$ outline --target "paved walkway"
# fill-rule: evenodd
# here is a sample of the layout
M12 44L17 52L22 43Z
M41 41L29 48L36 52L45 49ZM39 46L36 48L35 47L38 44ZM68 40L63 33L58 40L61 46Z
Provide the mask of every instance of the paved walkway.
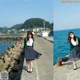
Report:
M45 39L51 42L54 42L54 37L46 37L43 39Z
M33 73L27 73L27 71L25 69L26 65L26 61L24 59L24 63L22 73L21 80L52 80L53 78L53 61L52 63L53 59L52 61L53 57L52 59L53 55L53 44L50 42L40 37L35 37L35 42L34 46L35 50L36 50L41 53L42 53L42 57L41 55L40 59L36 60L32 63L34 63L34 66Z
M80 80L80 59L79 61L78 59L77 64L78 69L77 70L73 70L73 66L72 61L68 61L64 63L64 65L60 67L56 67L56 65L55 65L53 70L54 74L53 77L54 75L53 80Z

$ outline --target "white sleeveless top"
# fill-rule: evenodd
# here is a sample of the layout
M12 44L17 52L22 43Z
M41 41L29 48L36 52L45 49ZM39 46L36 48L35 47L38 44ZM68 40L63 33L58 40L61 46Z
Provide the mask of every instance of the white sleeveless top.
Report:
M73 46L77 46L79 43L77 38L75 42L72 38L71 40L71 44L72 42Z
M32 46L33 44L33 39L31 37L26 43L27 46Z

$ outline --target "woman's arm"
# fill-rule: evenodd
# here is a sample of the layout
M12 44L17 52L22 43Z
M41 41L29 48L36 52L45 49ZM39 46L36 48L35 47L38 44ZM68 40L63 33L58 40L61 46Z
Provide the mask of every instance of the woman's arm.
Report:
M34 39L33 37L33 42L32 46L34 49Z
M78 37L79 45L80 43L80 37Z
M80 37L78 37L79 47L80 45Z
M32 47L34 48L34 43L33 41Z
M26 38L24 38L24 49L26 46Z

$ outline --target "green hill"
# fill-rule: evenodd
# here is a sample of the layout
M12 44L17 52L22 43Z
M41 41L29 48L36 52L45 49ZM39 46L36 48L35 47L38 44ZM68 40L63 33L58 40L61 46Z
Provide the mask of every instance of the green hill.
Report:
M42 27L42 29L44 24L45 26L45 28L51 28L52 29L53 28L52 23L49 22L43 19L39 18L31 18L27 20L22 24L17 24L11 27L10 29L17 29L15 30L24 29L30 29Z
M45 19L36 18L33 18L26 20L20 28L29 29L40 27L43 27L45 21L45 27L47 28L51 28L52 26L49 22L44 20Z
M21 24L15 24L17 25L13 25L10 29L17 29L15 30L21 29L19 28L23 25Z

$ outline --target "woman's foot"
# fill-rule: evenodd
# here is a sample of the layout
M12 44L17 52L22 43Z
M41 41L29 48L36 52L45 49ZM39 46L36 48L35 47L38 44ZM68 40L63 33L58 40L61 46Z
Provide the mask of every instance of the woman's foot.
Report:
M78 69L77 68L77 65L74 65L74 70Z
M27 71L28 73L32 73L33 71L33 69L28 68Z
M30 71L32 72L33 70L31 67Z
M77 68L74 68L75 71Z
M31 73L34 71L31 69L30 69L26 72Z
M39 55L42 55L40 52Z
M76 70L77 68L76 61L73 61L73 67L74 65L73 69Z

